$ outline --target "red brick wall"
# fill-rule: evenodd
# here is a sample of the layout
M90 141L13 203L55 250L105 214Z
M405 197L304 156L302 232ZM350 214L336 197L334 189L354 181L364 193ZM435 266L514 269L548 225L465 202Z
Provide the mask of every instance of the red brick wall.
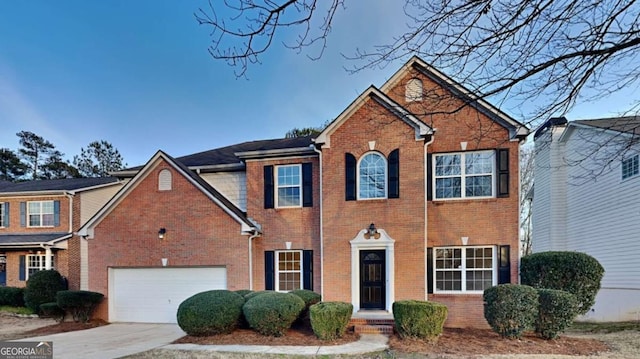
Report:
M265 274L264 251L286 249L285 242L292 242L291 250L313 250L314 260L314 291L320 292L321 273L320 268L320 227L319 220L320 214L319 183L319 163L317 155L304 157L255 161L246 162L247 184L247 210L248 216L256 220L262 227L263 231L262 236L254 240L253 254L254 290L264 290L265 286L264 278ZM268 165L302 164L300 163L312 163L313 175L313 207L264 209L264 191L263 168Z
M351 301L350 246L349 241L372 221L379 228L384 228L395 241L395 299L425 299L426 293L424 273L426 257L425 247L461 246L461 236L469 237L468 245L511 245L511 282L518 283L519 246L518 235L518 159L519 145L517 141L510 141L508 131L481 113L467 106L428 78L413 70L388 89L388 96L409 109L426 123L436 130L433 143L427 147L429 154L462 151L460 142L467 142L467 150L509 148L510 197L473 200L425 201L425 161L423 143L415 141L415 131L370 99L330 136L331 147L323 149L324 242L325 300ZM368 141L376 141L376 150L387 156L392 149L400 148L400 160L401 198L369 201L344 201L344 152L350 152L357 158L369 150ZM450 327L487 327L483 314L482 296L475 294L429 294L428 299L443 303L449 307L449 316L446 325ZM424 101L405 103L405 83L415 77L422 79L425 94ZM424 231L424 220L425 202L428 216L426 245Z
M95 237L88 242L89 254L89 289L106 295L97 313L100 318L108 320L108 267L161 267L161 258L168 258L169 266L226 266L228 289L235 290L247 288L249 283L248 264L248 247L247 236L240 235L241 226L201 191L162 160L159 160L156 166L117 205L95 228ZM158 191L158 172L163 169L169 169L172 173L172 191ZM167 229L166 237L161 241L158 237L158 230L162 227Z
M68 197L61 195L56 196L30 196L20 197L0 198L0 202L10 202L10 225L7 227L0 227L0 234L16 234L39 233L64 232L69 232L69 201ZM20 218L20 202L41 201L54 201L59 199L60 203L60 225L56 227L21 227Z

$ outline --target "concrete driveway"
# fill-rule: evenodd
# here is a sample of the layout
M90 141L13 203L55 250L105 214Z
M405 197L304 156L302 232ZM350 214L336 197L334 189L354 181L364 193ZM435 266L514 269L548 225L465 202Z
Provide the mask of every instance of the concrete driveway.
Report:
M52 341L54 358L69 359L79 358L106 359L117 358L145 351L168 344L186 334L181 330L177 324L153 324L131 323L115 323L104 326L85 330L21 339L17 341Z

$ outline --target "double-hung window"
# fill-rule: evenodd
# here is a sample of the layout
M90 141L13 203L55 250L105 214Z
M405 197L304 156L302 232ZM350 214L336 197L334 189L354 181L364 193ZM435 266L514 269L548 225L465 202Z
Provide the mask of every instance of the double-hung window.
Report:
M54 201L35 201L31 202L27 202L28 218L28 227L50 227L54 226Z
M276 285L275 289L278 291L290 291L300 289L302 289L302 273L303 269L302 260L302 250L288 250L286 251L280 251L276 252Z
M434 163L435 199L475 198L492 197L495 195L495 155L494 151L477 151L471 152L440 154L434 155Z
M302 207L302 199L301 190L302 184L301 165L297 164L293 165L277 166L276 186L277 190L277 207Z
M387 161L382 155L376 152L370 152L362 157L359 164L358 181L359 188L358 195L359 199L375 199L386 198L387 194Z
M622 162L622 180L638 175L640 172L640 165L639 154L625 159Z
M28 274L27 279L36 272L46 269L46 255L42 254L33 254L31 255L27 255L26 265L27 273ZM51 259L51 269L55 269L54 266L54 258L52 254Z
M496 252L494 247L444 247L440 248L434 248L434 258L435 292L474 292L481 293L486 289L496 284L497 280L496 267Z
M5 202L0 202L0 227L4 227L8 226L8 221L7 206Z

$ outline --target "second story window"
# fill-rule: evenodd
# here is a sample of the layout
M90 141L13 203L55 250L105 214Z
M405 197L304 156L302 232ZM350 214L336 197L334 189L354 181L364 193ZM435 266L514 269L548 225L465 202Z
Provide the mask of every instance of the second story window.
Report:
M451 153L434 156L435 192L435 199L474 198L490 197L494 196L494 192L495 160L494 151L476 151L478 152Z
M9 225L9 206L8 202L0 202L0 227L8 227Z
M287 165L285 166L277 166L276 186L277 190L277 207L300 207L302 198L301 193L302 180L301 171L301 165Z
M364 155L360 160L358 167L358 199L373 199L386 198L387 190L387 163L385 158L380 154L376 152L371 152Z
M622 161L622 180L635 176L640 174L640 164L639 155L635 155Z
M27 208L28 212L27 214L29 227L54 227L54 201L36 201L34 202L27 202Z

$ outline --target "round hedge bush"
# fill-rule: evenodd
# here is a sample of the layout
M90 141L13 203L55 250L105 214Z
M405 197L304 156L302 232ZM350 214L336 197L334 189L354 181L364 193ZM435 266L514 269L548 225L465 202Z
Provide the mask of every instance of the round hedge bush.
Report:
M604 268L596 259L589 255L579 252L557 251L537 253L525 256L521 260L521 283L536 288L540 288L562 290L573 294L578 302L577 314L586 314L594 304L596 295L600 288L602 278L604 274Z
M393 312L396 330L401 338L409 338L432 339L440 335L443 331L444 323L447 317L448 311L447 307L440 303L428 301L406 300L401 301L397 301L393 303Z
M247 301L255 297L266 293L270 293L274 291L269 291L263 290L265 291L255 291L245 294L244 297L245 301Z
M246 289L241 289L243 290L239 290L233 291L236 293L242 296L243 297L248 294L253 292L252 290Z
M193 295L182 302L178 308L177 315L178 324L183 331L192 336L203 336L228 333L232 332L237 326L242 311L242 307L245 302L242 296L236 293L226 290L212 290Z
M25 306L40 314L40 305L46 303L56 302L56 295L58 291L67 290L66 282L57 270L43 270L33 273L30 277L24 290L24 298Z
M18 307L22 307L25 305L24 300L24 288L12 287L0 287L0 305L5 305Z
M333 340L342 337L346 331L349 321L351 318L353 310L353 306L351 303L339 302L319 302L319 303L312 305L309 309L310 322L315 335L322 340Z
M554 339L568 327L572 324L577 314L578 301L574 295L565 291L549 289L538 289L539 299L539 312L535 324L535 330L543 339Z
M293 294L277 292L267 292L255 296L247 300L243 307L244 316L251 328L263 335L272 336L282 336L291 326L301 313L305 306L304 301L299 297Z
M488 323L494 331L503 337L508 338L520 338L525 330L533 328L538 312L538 293L536 289L526 285L508 284L503 284L486 289L483 294L484 306L484 316Z

